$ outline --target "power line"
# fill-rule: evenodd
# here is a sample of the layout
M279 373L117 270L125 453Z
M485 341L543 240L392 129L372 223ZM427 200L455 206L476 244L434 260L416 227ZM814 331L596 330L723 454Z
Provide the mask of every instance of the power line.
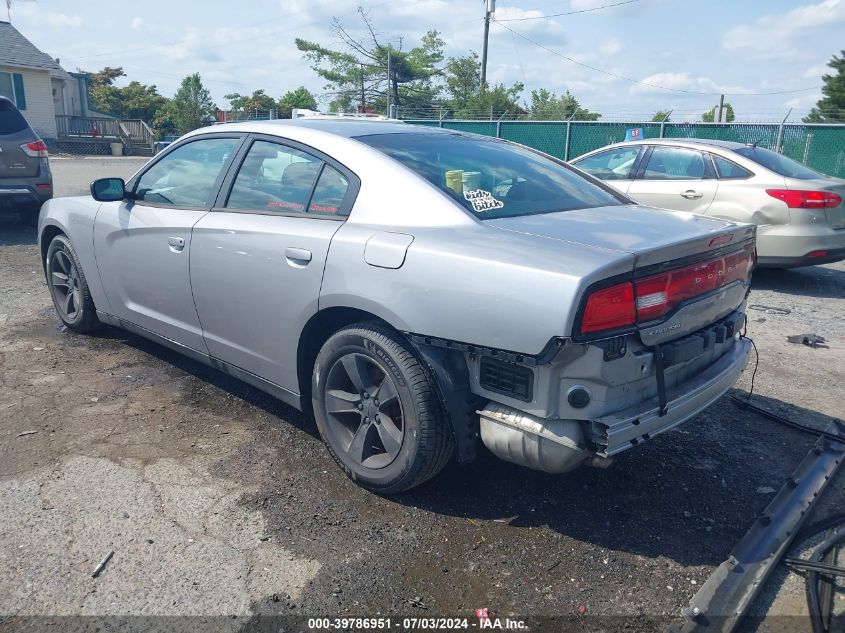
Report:
M745 92L739 93L698 91L669 87L638 80L611 72L579 61L560 52L549 48L530 38L512 29L500 20L494 18L495 22L508 31L536 46L550 53L577 65L584 67L599 73L632 83L668 91L696 95L717 96L721 94L728 96L765 96L791 94L816 90L818 86L792 90L765 92Z
M498 22L509 21L521 21L543 19L559 17L585 13L636 3L642 0L626 0L624 1L591 8L567 12L547 15L524 17L515 18L497 19Z

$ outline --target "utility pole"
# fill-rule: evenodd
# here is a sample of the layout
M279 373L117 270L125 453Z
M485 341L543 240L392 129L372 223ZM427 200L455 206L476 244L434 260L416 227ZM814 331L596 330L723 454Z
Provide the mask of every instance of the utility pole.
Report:
M723 112L724 104L724 94L721 94L718 109L718 115L714 121L718 123L722 123Z
M486 90L486 76L488 49L489 28L493 13L495 12L495 0L485 0L484 36L483 43L481 66L480 89L482 92Z
M388 118L390 118L391 108L391 94L392 90L390 70L391 60L390 48L388 48L387 53L387 111L386 113Z

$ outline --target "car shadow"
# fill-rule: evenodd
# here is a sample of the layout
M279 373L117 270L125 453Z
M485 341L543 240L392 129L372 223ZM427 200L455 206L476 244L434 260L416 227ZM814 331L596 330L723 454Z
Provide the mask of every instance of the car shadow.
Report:
M428 485L394 498L394 502L448 516L503 523L518 529L546 528L576 540L604 548L655 558L665 557L684 565L718 565L752 524L816 440L812 436L787 428L742 408L726 397L677 429L618 456L616 462L606 469L584 467L563 475L550 475L502 462L484 449L478 461L467 466L453 465ZM827 417L774 399L755 396L754 403L797 419L811 417L817 421Z
M385 498L378 508L384 521L406 522L409 508L462 521L462 529L491 548L531 538L531 530L546 529L585 545L660 560L671 560L683 566L716 566L725 558L813 445L815 437L778 424L737 404L728 395L683 425L619 455L607 469L584 467L563 475L551 475L504 462L481 446L477 461L464 466L453 462L429 483L403 494ZM118 343L128 345L288 423L317 439L320 435L310 417L239 380L136 335L109 327L92 337L84 337L86 345ZM356 507L373 496L335 470L324 484L325 503ZM776 413L823 428L830 417L772 398L754 396L754 403ZM570 556L568 550L548 553L549 558ZM326 468L335 468L327 454L321 453ZM456 537L451 556L462 553ZM269 526L278 523L274 516L267 516ZM194 404L204 394L192 393Z
M761 268L754 271L752 282L752 290L768 290L798 296L841 299L845 297L845 270L828 266L814 266L788 269Z
M17 218L11 217L0 217L0 246L8 246L31 245L37 243L37 231L36 227L27 225L20 222Z
M85 344L90 345L92 341L113 342L132 347L206 383L292 425L315 438L320 439L314 420L293 407L262 391L236 378L154 342L132 333L111 327L107 327L94 333L84 336ZM193 395L193 406L202 408L202 401Z

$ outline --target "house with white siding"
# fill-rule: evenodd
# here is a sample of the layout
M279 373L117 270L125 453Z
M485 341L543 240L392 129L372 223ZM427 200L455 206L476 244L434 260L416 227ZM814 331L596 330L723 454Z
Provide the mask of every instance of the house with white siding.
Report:
M36 132L52 148L75 153L108 153L113 142L121 143L126 154L151 154L154 135L146 122L135 119L122 119L91 110L89 103L88 76L81 73L68 73L60 65L58 60L41 51L8 22L0 21L0 95L8 97L18 108Z
M41 51L8 22L0 21L0 94L13 101L38 134L46 141L55 143L57 136L56 115L75 114L84 114L87 106L87 85L83 93L79 81L61 67L58 61Z

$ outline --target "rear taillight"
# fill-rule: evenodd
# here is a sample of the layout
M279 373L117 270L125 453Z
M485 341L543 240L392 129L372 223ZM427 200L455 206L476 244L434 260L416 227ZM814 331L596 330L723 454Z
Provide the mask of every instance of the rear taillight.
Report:
M630 281L592 292L588 297L581 323L581 333L587 333L616 329L632 325L635 321L635 302L633 285Z
M581 333L585 334L618 329L653 320L662 317L684 302L697 296L710 292L735 281L747 281L755 260L755 250L751 247L739 252L624 283L594 291L588 297L581 323Z
M44 141L39 139L38 140L20 145L23 152L32 157L48 158L48 149Z
M842 197L835 193L824 191L799 190L781 189L766 189L767 194L786 203L789 208L801 208L810 209L831 208L839 206L842 202Z

